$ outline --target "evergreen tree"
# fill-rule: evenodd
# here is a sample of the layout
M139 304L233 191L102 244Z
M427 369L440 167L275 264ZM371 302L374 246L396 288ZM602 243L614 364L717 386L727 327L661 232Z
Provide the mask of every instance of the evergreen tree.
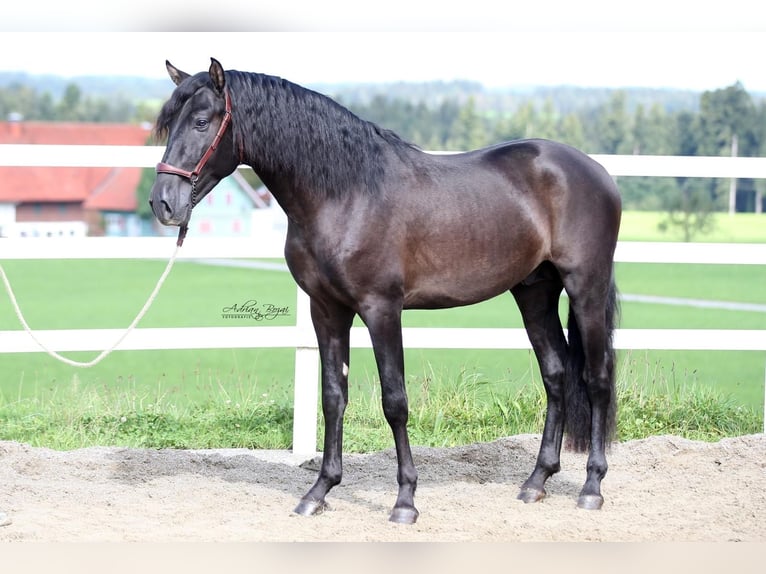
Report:
M467 102L461 109L454 125L453 135L450 141L451 149L456 151L463 150L474 150L487 144L488 139L485 127L481 118L477 112L474 97L469 97Z
M556 140L558 136L557 116L553 102L551 98L547 98L544 102L541 111L535 115L534 133L531 136L542 138Z
M626 95L624 91L619 90L614 92L607 104L600 109L597 115L596 124L595 140L598 153L612 154L627 153L631 152L629 137L631 127L626 105Z
M83 116L80 113L80 108L82 93L79 87L75 84L69 84L66 88L64 95L58 106L57 114L60 120L69 121L79 121L83 120Z
M579 116L573 113L568 114L561 120L560 125L558 138L563 142L583 150L585 147L585 136L583 126Z
M740 155L752 155L759 147L752 129L756 121L756 113L752 100L741 84L737 83L726 88L713 91L707 91L702 94L700 102L700 152L705 155L719 156ZM728 211L733 214L736 210L737 183L729 180L713 180L713 193L719 197L728 196Z

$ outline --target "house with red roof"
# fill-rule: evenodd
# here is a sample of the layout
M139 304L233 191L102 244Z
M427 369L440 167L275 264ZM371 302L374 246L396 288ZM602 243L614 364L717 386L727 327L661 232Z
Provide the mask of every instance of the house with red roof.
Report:
M141 175L141 168L75 167L22 167L0 166L0 224L3 228L3 235L32 236L104 235L107 231L107 217L121 221L126 233L139 234L140 224L136 215L136 191ZM9 121L0 123L0 144L125 145L145 145L150 136L150 127L137 125L64 122Z
M96 235L123 236L172 234L176 231L159 227L152 221L143 220L136 215L137 201L136 194L143 168L103 167L26 167L0 166L0 236L33 237L54 237ZM97 145L146 145L151 135L151 127L143 125L65 122L45 122L13 120L0 123L0 144ZM202 235L250 236L254 208L266 206L269 202L268 192L255 192L240 174L235 173L233 177L227 178L195 210L190 230Z

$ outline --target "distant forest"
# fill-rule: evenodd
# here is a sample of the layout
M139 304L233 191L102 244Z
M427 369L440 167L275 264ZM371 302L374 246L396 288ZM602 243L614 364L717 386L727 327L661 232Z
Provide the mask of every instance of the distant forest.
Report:
M331 96L361 117L395 131L402 137L428 150L467 150L503 141L528 137L542 137L566 142L588 153L615 154L708 155L766 156L766 94L750 94L740 83L707 92L636 88L614 89L563 86L490 89L473 81L415 83L315 85L306 86ZM161 105L174 87L168 79L113 77L64 78L0 72L0 118L5 119L110 122L153 122ZM619 180L627 209L668 210L724 211L728 208L730 180L630 177ZM737 180L736 211L763 210L766 180Z

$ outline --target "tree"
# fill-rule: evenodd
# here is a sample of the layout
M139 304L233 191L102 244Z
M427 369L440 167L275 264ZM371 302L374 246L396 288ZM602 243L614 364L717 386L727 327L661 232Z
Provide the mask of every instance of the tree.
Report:
M686 184L681 186L680 193L668 198L666 206L668 215L659 224L660 231L668 232L673 229L680 230L684 241L689 242L699 233L708 233L714 229L715 225L713 202L708 193L703 189L696 188L688 182L692 180L687 180Z
M675 151L674 142L675 128L674 116L668 114L660 104L656 103L651 106L647 119L645 147L642 153L660 155L672 155Z
M71 121L128 123L152 122L158 113L159 104L153 101L135 102L124 96L100 97L87 96L76 83L68 84L60 98L56 101L49 91L38 92L30 86L15 83L4 87L0 85L0 118L7 119L11 114L20 116L26 121Z
M144 168L142 171L138 186L136 190L137 205L136 214L143 219L153 219L153 213L149 204L149 199L152 186L156 177L156 173L154 169L148 168Z
M672 153L671 119L661 106L657 104L652 105L648 112L643 104L639 104L636 108L632 122L632 128L630 132L630 153L634 154L655 155L667 155Z
M36 93L32 88L16 83L1 91L0 92L0 112L2 112L2 120L6 119L11 114L19 114L24 118L34 117L35 103L37 99Z
M631 132L631 153L634 155L638 155L645 152L650 147L648 143L649 136L648 133L649 128L647 119L645 116L644 106L639 104L636 109L634 116L633 125Z
M475 101L473 97L469 97L468 101L462 107L456 120L454 126L452 138L450 142L452 150L472 150L486 145L487 141L486 131L481 117L476 110Z
M759 149L757 155L762 157L766 155L766 101L761 101L756 114L756 132L759 143ZM766 179L757 179L755 182L755 204L754 209L756 213L763 213L766 194Z
M583 126L579 116L573 113L565 115L561 121L559 127L559 133L558 138L563 142L578 148L584 149L586 144L585 136Z
M685 242L691 241L694 236L711 231L714 227L715 194L715 181L704 178L695 178L677 177L672 180L675 184L664 189L659 204L667 214L658 226L661 231L668 232L679 229ZM667 122L670 127L666 140L671 143L669 154L688 156L700 155L701 143L700 116L691 112L685 111L675 114L675 122Z
M715 156L728 155L752 155L758 146L752 128L756 121L756 110L751 98L740 82L726 88L702 93L700 101L700 150L702 154ZM736 201L737 185L735 180L728 184L728 209L730 213L736 212ZM727 182L717 182L716 191L724 196Z
M553 102L551 98L547 98L544 102L541 111L535 115L534 133L532 135L535 137L550 139L558 139L557 114Z
M51 121L56 119L56 107L53 98L49 92L45 92L37 99L36 104L35 116L44 121Z
M536 120L536 112L533 102L528 101L523 104L511 115L498 122L493 133L493 139L496 141L507 141L530 137L534 136Z
M75 84L69 84L66 88L58 107L57 113L60 120L75 121L81 120L82 118L80 114L80 106L82 95L80 88Z
M435 125L435 131L432 137L435 145L433 149L442 150L447 150L453 126L457 120L460 113L460 107L456 100L452 99L445 99L439 106L431 116L431 120Z
M593 134L599 153L616 154L631 151L629 146L630 120L627 110L625 91L620 90L613 93L609 101L597 111L595 126L597 131Z
M672 149L672 120L658 104L652 105L647 114L644 104L638 104L635 111L629 135L629 139L623 147L630 148L632 154L656 155L660 154L665 155L674 153ZM680 191L674 178L640 177L635 177L621 178L619 183L625 209L652 210L664 210L670 199Z

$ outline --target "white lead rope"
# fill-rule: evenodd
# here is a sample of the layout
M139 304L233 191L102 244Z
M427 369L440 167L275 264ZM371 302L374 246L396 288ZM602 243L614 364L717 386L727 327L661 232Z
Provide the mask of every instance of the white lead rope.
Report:
M43 351L55 359L72 366L86 368L96 365L117 348L120 344L136 326L151 306L165 280L171 271L181 246L182 239L177 246L160 278L145 304L133 321L113 344L92 360L85 362L74 361L50 349L39 340L23 316L14 293L2 265L0 265L0 274L17 316L24 329Z

